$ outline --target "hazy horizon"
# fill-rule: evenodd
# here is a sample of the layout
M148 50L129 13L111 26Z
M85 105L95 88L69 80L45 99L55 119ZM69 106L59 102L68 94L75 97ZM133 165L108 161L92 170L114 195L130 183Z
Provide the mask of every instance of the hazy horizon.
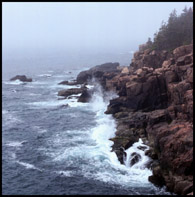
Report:
M48 53L72 52L83 53L88 52L93 53L102 52L100 53L119 52L128 52L137 50L139 45L145 43L149 37L153 38L154 33L157 32L163 21L167 21L168 18L173 9L177 9L177 14L181 13L185 6L190 7L194 6L192 2L122 2L64 2L32 2L20 2L16 3L10 2L3 2L2 11L2 28L3 54L9 54L14 56L14 54L27 53L41 54Z

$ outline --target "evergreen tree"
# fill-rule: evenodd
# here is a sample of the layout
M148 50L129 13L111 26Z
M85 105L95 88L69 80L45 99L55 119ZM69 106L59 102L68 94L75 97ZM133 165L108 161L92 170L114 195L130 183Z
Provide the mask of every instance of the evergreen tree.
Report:
M183 10L183 14L182 12L178 17L175 8L171 13L167 22L166 24L163 20L160 28L158 32L154 34L154 42L151 42L151 39L149 38L146 44L148 49L149 48L159 50L172 50L177 47L182 45L189 44L192 42L193 38L193 9L190 7L188 10L186 6Z

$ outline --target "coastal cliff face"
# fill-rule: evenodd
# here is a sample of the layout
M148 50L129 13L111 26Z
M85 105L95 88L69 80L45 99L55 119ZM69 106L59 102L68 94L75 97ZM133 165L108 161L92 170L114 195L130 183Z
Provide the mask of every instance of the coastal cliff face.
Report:
M135 53L130 67L120 67L118 63L108 63L96 66L86 71L81 72L74 83L83 85L80 89L76 88L61 91L57 94L63 96L68 96L72 94L82 94L78 98L78 102L88 102L95 89L88 89L85 85L89 83L94 78L100 83L105 91L113 91L117 93L118 97L111 100L105 113L112 114L116 120L117 126L117 130L114 137L109 140L113 141L112 149L116 154L121 164L124 164L124 158L127 156L125 151L141 138L144 143L151 148L144 153L153 159L146 167L151 168L154 174L149 177L149 181L160 186L166 185L168 190L177 194L193 194L193 44L178 47L172 52L164 51L157 51L148 49ZM139 159L139 155L135 155L134 163Z
M171 54L166 51L155 51L147 50L135 53L129 71L118 74L111 79L104 79L109 74L105 74L103 81L106 81L104 86L106 90L116 90L119 96L118 98L111 100L106 113L111 114L116 118L118 124L115 138L110 139L114 142L113 149L116 153L121 163L123 163L124 151L122 150L129 147L140 138L151 147L146 153L155 160L151 165L153 172L153 176L149 177L150 181L158 185L166 185L169 191L179 194L187 194L192 192L193 186L193 107L193 44L176 48Z
M118 63L110 63L98 66L86 71L81 72L77 77L77 83L86 83L93 77L97 78L105 91L110 90L114 91L120 96L111 101L105 113L113 115L117 123L117 127L116 136L111 139L114 143L112 149L116 154L121 164L124 164L125 150L141 138L145 144L150 145L150 149L145 153L154 160L146 166L153 170L153 175L149 177L150 181L159 186L166 185L168 190L177 194L188 194L193 192L193 98L193 44L179 47L171 52L163 51L147 50L135 53L130 67L120 68Z

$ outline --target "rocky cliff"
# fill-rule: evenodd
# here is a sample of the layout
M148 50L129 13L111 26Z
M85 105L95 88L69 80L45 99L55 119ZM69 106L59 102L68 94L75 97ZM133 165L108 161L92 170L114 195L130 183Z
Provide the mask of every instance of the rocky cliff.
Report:
M157 51L148 49L144 51L136 52L130 66L121 69L117 63L110 63L98 66L86 71L81 72L77 77L77 83L86 83L94 77L98 79L105 91L112 90L116 92L119 96L111 101L105 113L111 114L115 117L117 124L116 136L111 139L114 143L112 149L118 157L119 160L123 165L125 154L124 150L128 148L135 142L142 138L143 142L150 146L150 150L145 153L152 158L153 162L146 165L153 170L153 175L149 177L150 182L160 186L166 185L168 190L178 194L188 194L193 192L193 100L193 44L176 48L173 52L163 51Z
M113 114L117 121L118 125L116 133L116 137L110 140L114 141L113 149L116 153L121 163L123 163L124 152L123 150L129 147L141 137L145 143L152 147L146 153L155 160L151 166L153 170L153 176L149 177L150 181L158 185L166 185L169 191L179 194L187 194L192 192L193 184L193 105L193 44L176 48L172 53L165 51L155 51L147 50L135 53L128 72L119 74L111 79L106 79L105 89L115 89L120 97L111 100L106 113Z

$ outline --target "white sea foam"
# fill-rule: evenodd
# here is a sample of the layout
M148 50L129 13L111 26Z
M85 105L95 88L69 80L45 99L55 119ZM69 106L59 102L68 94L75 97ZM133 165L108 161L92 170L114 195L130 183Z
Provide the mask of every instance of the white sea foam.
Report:
M64 75L55 75L55 78L61 78L63 80L64 79ZM59 82L61 82L60 80Z
M51 77L53 75L51 74L41 74L36 76L43 77Z
M12 141L7 143L6 142L6 146L15 147L21 147L26 143L28 142L26 141L22 141L20 142L16 141Z
M2 82L5 84L12 85L18 85L25 84L25 83L17 79L18 80L12 81L6 81Z
M42 128L38 126L34 126L33 129L39 133L46 133L47 131L47 130Z
M34 169L39 171L43 171L42 170L36 167L32 164L27 163L25 162L17 161L15 162L23 166L28 169Z
M9 113L7 110L2 110L2 113L3 115Z
M73 172L71 171L55 171L56 173L61 175L64 176L69 177L73 176Z
M111 147L113 143L109 139L115 136L116 124L114 120L111 115L104 114L107 107L108 102L105 101L102 94L101 87L96 88L98 90L94 95L91 104L92 109L96 114L96 121L97 125L92 129L90 133L90 137L96 142L96 146L92 148L93 147L86 147L86 151L88 156L89 162L94 159L93 167L98 171L94 174L90 173L89 167L83 166L83 169L82 169L84 176L96 179L105 182L113 183L125 186L133 185L135 187L139 184L143 184L143 186L147 187L152 184L148 180L148 176L152 174L150 170L143 167L148 160L147 159L148 157L144 155L144 151L141 155L143 159L136 165L131 168L129 166L121 165L115 153L111 151ZM116 95L110 93L110 97L114 98ZM143 145L141 141L135 146ZM140 152L142 150L136 149Z
M63 105L69 103L65 100L50 100L46 101L41 101L29 103L26 103L29 105L41 108L55 107Z
M61 82L62 81L57 81L57 83L55 84L53 84L49 87L51 88L55 88L68 89L66 90L73 88L79 88L82 86L80 84L74 85L69 85L57 84Z
M134 143L130 148L125 151L127 153L127 157L125 161L125 165L128 167L130 167L136 170L137 169L144 169L146 168L146 164L150 161L149 157L145 155L145 151L147 150L149 149L149 147L143 144L143 142L141 138L140 138L138 142ZM139 162L132 166L130 166L130 162L132 158L131 155L132 153L136 153L140 155L141 156L141 160L140 158ZM142 149L141 151L138 147L140 146L144 146L146 148L144 152Z
M40 96L42 94L34 93L29 93L29 96Z
M15 162L16 158L16 153L11 151L9 151L6 155L9 157L7 158L13 162Z
M30 83L34 85L40 85L38 86L43 85L48 85L48 82L46 81L34 81Z
M94 85L86 85L87 88L90 89L94 88Z
M2 120L3 126L12 126L14 124L22 123L22 120L14 113L10 111L4 110L3 111L2 115L3 119Z
M45 108L65 106L68 105L66 106L72 107L87 106L87 103L85 103L77 102L77 100L78 98L73 97L75 96L79 96L77 95L72 95L73 98L69 99L65 99L59 100L55 99L55 100L42 101L34 102L26 103L29 105L40 108Z

